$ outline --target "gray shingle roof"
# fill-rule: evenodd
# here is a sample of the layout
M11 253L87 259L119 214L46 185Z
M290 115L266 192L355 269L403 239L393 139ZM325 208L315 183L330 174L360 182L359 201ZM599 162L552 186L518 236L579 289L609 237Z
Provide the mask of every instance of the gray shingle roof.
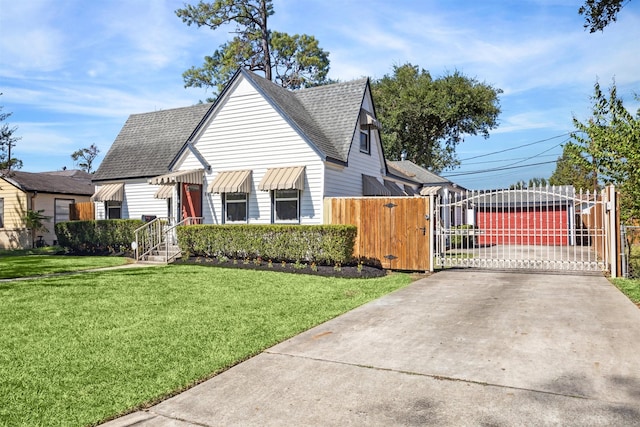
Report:
M410 176L414 180L424 185L435 184L452 184L451 181L436 174L431 172L424 168L408 160L402 160L400 161L387 161L388 166L398 170L406 175Z
M322 157L347 163L349 151L358 120L363 99L368 82L366 78L344 83L339 83L294 91L290 91L250 71L240 70L236 77L240 74L244 75L256 88L312 146L316 148ZM94 181L115 180L158 176L169 172L169 167L183 148L188 139L201 123L212 104L201 104L195 106L148 113L131 115L125 124L93 177Z
M249 71L241 70L280 111L324 156L347 163L349 151L358 120L361 107L368 82L367 78L346 82L290 91Z
M200 104L193 106L140 114L132 114L128 119L101 163L93 178L94 181L158 176L167 173L172 160L203 118L212 104Z
M43 193L47 193L77 195L92 195L94 192L94 186L91 181L92 175L82 171L72 170L67 171L49 172L34 173L18 171L11 172L10 176L4 178L24 191L37 191Z
M522 207L545 206L564 206L571 203L576 194L575 190L573 186L555 186L553 187L539 187L527 189L491 190L483 192L472 193L469 199L471 199L480 206L485 207Z

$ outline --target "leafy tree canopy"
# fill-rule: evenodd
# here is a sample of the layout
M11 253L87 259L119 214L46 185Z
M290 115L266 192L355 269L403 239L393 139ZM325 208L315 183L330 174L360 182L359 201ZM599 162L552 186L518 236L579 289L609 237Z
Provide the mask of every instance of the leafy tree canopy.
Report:
M579 8L578 13L585 17L584 29L589 29L590 33L601 31L612 22L616 22L618 13L630 0L585 0L585 3Z
M72 153L71 157L77 164L81 169L88 173L92 173L93 162L98 155L100 151L95 144L91 144L88 148L82 148Z
M566 144L563 148L563 154L557 159L556 168L551 176L549 180L550 185L572 185L577 189L593 191L599 188L597 181L597 174L594 170L591 163L574 144Z
M437 173L460 164L456 155L456 148L466 135L481 135L488 139L490 130L498 126L497 118L500 112L498 95L503 91L468 77L457 71L434 79L429 72L408 63L400 66L394 66L393 75L387 75L371 84L378 117L382 125L382 140L387 158L398 160L404 152L406 158Z
M11 113L2 113L3 106L0 106L0 175L9 173L13 170L20 169L22 166L22 161L12 156L12 149L21 138L14 135L14 134L18 127L13 126L13 127L8 124L3 122L13 114Z
M546 178L536 177L529 179L528 183L523 180L517 182L509 187L511 189L521 189L536 188L545 187L549 184Z
M640 219L640 108L633 114L624 107L623 102L617 95L615 82L610 86L608 96L602 90L598 82L596 82L592 99L593 104L591 116L586 123L580 122L577 118L573 119L576 130L572 135L573 141L571 143L583 158L591 159L592 169L598 172L596 179L600 182L614 184L621 193L621 211L623 219ZM637 94L635 99L640 101Z
M185 87L199 87L212 88L219 93L240 66L250 70L263 72L267 79L273 80L287 88L294 89L326 83L329 66L328 52L320 48L318 42L312 35L293 35L269 30L268 19L274 12L272 0L217 0L213 2L201 1L196 5L187 5L182 9L177 9L176 14L188 25L206 26L214 30L228 24L235 24L235 36L229 41L220 46L211 56L205 56L205 63L200 67L192 67L183 73Z

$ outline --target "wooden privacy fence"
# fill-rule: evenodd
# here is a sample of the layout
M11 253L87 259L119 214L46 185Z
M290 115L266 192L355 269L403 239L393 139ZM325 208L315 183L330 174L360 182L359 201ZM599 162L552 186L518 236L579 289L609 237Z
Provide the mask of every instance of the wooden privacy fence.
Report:
M354 224L358 230L353 256L379 260L383 268L399 270L428 271L432 269L430 251L432 235L430 217L430 199L425 197L376 197L372 198L328 198L324 199L325 222L331 224Z
M91 220L95 219L95 206L93 202L82 202L80 203L70 204L69 209L70 207L69 214L70 220Z

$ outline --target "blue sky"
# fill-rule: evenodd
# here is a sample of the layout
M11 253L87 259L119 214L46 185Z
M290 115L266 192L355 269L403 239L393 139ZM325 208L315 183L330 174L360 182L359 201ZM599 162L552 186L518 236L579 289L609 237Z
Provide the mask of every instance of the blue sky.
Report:
M392 66L408 62L430 71L436 77L454 69L504 90L501 98L500 126L487 138L467 137L457 150L463 166L441 174L469 189L504 187L519 180L550 176L556 165L552 164L560 154L574 115L583 120L588 117L591 96L596 78L607 88L614 78L628 109L638 108L632 93L640 93L640 1L633 0L622 10L618 21L601 33L591 34L583 29L583 18L576 13L582 0L483 0L437 1L425 0L274 0L275 15L270 18L271 30L314 35L331 56L330 78L346 81L364 76L379 78L392 72ZM184 89L181 73L193 65L201 65L204 57L229 38L231 28L220 31L186 26L173 12L185 2L170 0L0 0L0 105L13 114L6 122L18 127L15 153L24 163L23 170L35 172L75 167L69 154L94 142L101 151L98 164L130 114L191 105L210 95L203 89ZM514 168L480 173L474 172L507 167Z

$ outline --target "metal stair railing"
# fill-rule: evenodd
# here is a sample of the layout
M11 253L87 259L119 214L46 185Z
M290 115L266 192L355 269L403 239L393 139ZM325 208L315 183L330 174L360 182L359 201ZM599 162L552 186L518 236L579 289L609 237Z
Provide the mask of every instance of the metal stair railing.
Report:
M165 217L157 218L149 222L135 230L135 256L136 262L158 250L164 243L165 257L165 262L168 263L179 255L180 251L174 252L170 254L169 248L178 244L176 230L179 225L188 225L201 224L203 221L203 217L188 217L177 223L176 224L173 218Z
M170 255L169 251L169 242L171 242L171 245L177 245L178 243L176 231L177 227L183 225L194 225L203 223L203 217L188 217L179 222L174 225L167 227L164 232L166 245L165 244L166 255L165 259L168 264L182 252L179 250Z
M174 222L173 218L165 217L158 217L138 228L134 231L135 235L135 246L134 250L135 260L137 261L150 254L157 249L164 241L164 230L166 227Z

